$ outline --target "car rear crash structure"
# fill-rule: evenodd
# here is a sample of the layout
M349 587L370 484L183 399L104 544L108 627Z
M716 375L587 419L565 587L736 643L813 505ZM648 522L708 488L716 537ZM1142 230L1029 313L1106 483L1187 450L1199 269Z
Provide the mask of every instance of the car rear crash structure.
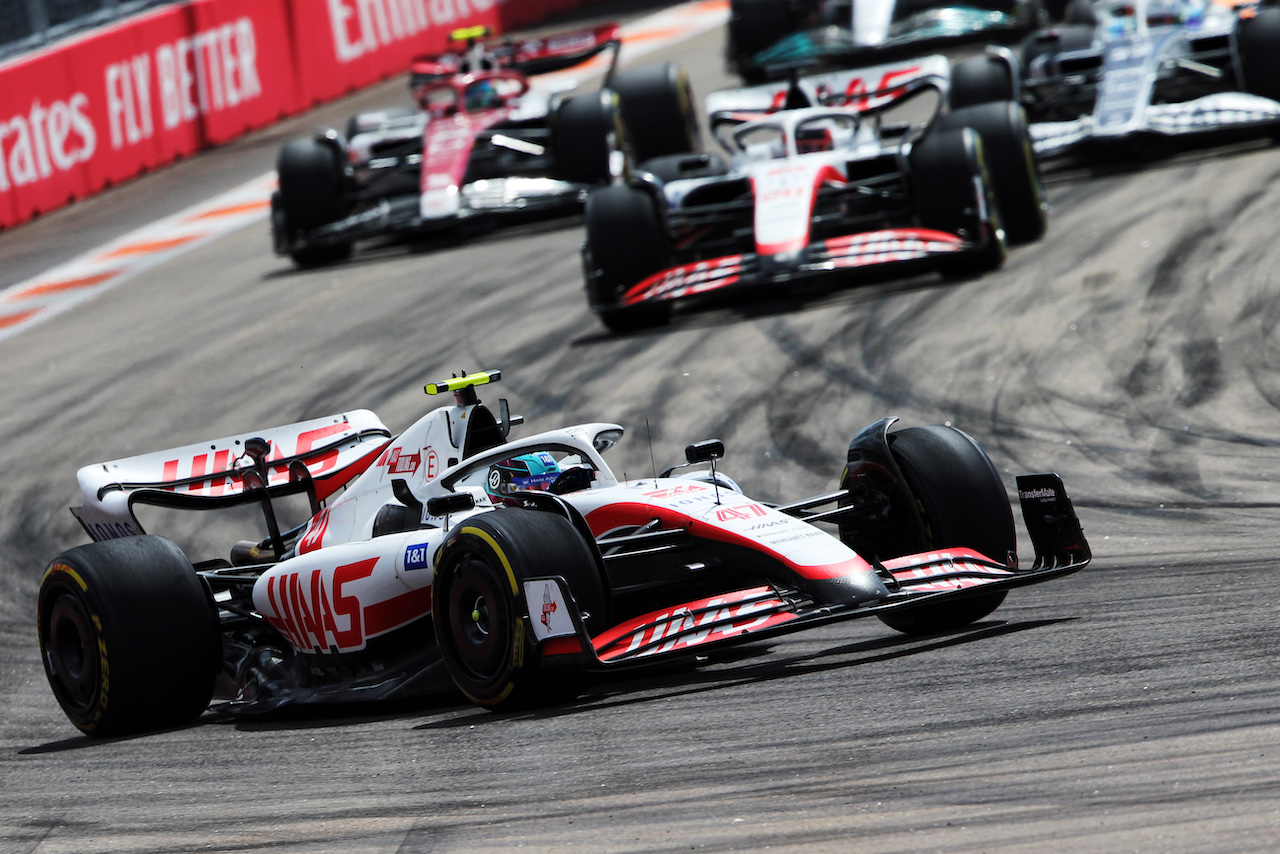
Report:
M840 620L872 616L905 633L957 630L993 612L1010 589L1075 573L1091 555L1061 480L1051 473L1018 477L1018 492L1036 558L1027 567L1018 562L1013 518L1004 485L989 458L968 435L946 426L891 430L892 418L871 425L853 437L836 491L780 505L749 497L716 468L724 447L715 439L690 445L684 462L653 477L619 482L602 457L624 434L618 424L586 423L513 440L508 431L520 421L501 400L496 415L478 401L477 388L500 378L488 371L430 384L427 391L456 396L395 437L369 411L358 411L85 467L78 473L85 504L73 511L95 542L68 550L49 563L39 589L38 622L43 663L56 698L71 721L87 734L102 736L183 724L199 716L217 695L238 711L270 710L289 703L388 699L454 685L478 704L497 709L561 701L580 693L592 673L655 662ZM141 505L207 510L260 503L267 536L233 546L228 557L193 561L168 539L144 533L133 510ZM275 505L289 495L308 497L312 513L300 526L282 531Z
M488 43L476 40L485 31L465 30L452 34L466 48L454 53L418 58L411 67L410 86L416 107L357 114L348 121L345 133L327 128L283 146L277 158L279 189L272 199L272 232L275 251L306 267L347 258L359 239L453 228L465 222L492 222L503 216L565 213L580 210L588 188L609 181L611 152L629 146L646 157L697 150L697 128L687 76L672 63L615 71L611 65L602 90L572 95L536 86L530 75L565 69L610 50L616 63L621 30L614 23L537 39Z
M969 276L1000 267L1007 245L1040 239L1047 226L1045 201L1022 110L1012 98L957 102L947 59L935 56L875 67L796 78L788 82L714 93L706 99L712 131L731 156L727 162L714 154L675 155L632 164L625 181L594 190L588 198L583 259L588 302L607 328L625 330L664 323L675 300L749 285L777 289L798 278L847 273L858 268L932 264L946 275Z

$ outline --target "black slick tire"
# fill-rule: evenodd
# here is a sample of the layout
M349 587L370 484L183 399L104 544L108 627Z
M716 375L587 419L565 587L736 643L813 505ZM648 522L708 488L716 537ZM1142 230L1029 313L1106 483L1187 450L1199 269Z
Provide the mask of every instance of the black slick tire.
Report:
M988 457L970 436L953 428L937 425L904 429L890 435L890 449L912 495L925 526L927 548L968 547L1000 562L1016 551L1016 534L1010 504L999 474ZM1006 591L996 591L903 610L880 616L884 623L897 631L914 635L953 631L988 616L1004 601Z
M584 262L587 267L587 300L606 327L615 332L627 332L663 324L669 319L671 310L669 301L628 306L621 305L624 294L634 286L663 268L667 263L666 238L659 213L651 196L642 190L624 184L595 189L588 198L585 211L586 235Z
M83 732L96 737L115 736L182 725L196 719L209 705L220 663L221 647L217 615L204 585L183 553L170 541L156 536L138 536L93 543L65 551L48 566L39 588L37 615L42 660L52 691L69 720Z
M984 155L983 142L976 132L966 128L934 130L912 148L909 158L917 217L923 227L956 235L979 244L973 251L942 258L937 262L938 270L948 277L968 277L999 269L1006 257L1006 248Z
M939 118L938 129L971 128L981 137L994 193L1008 241L1015 246L1041 239L1047 229L1047 207L1038 165L1033 151L1025 114L1021 106L1011 101L998 101L970 106L955 110Z
M1070 0L1064 10L1063 17L1064 23L1070 26L1079 26L1092 28L1097 26L1098 21L1090 0Z
M598 568L587 544L569 522L553 513L515 509L505 509L470 518L456 526L440 553L431 590L434 629L444 664L457 687L474 703L495 710L519 708L564 701L578 694L583 681L563 672L548 673L542 668L529 622L522 581L532 577L561 576L582 613L589 633L598 633L606 620L607 605Z
M339 221L349 214L349 202L345 190L344 165L335 145L308 137L290 141L281 148L277 158L278 192L277 227L283 229L283 239L278 236L276 242L287 247L291 258L299 267L311 267L338 262L351 256L353 246L351 242L293 249L295 241L318 227Z
M610 179L610 155L613 150L623 148L626 143L617 95L608 90L580 95L561 101L555 109L554 134L557 176L567 181L586 184L603 184Z
M1236 43L1240 61L1241 82L1245 92L1274 100L1280 100L1280 6L1262 6L1253 18L1240 20L1236 35Z
M610 89L617 93L633 156L638 162L660 157L694 152L701 148L695 102L688 76L679 65L670 62L617 72L609 82Z
M948 95L948 103L952 111L979 104L1000 101L1010 101L1014 99L1015 92L1013 72L1008 63L986 54L961 59L952 65Z

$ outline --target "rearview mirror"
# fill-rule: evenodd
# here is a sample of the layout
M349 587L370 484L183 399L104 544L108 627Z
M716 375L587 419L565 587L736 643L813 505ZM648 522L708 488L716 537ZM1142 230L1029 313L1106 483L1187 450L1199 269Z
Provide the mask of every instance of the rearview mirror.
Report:
M685 456L688 464L698 464L722 458L724 454L724 445L722 441L717 439L708 439L687 446L685 450Z
M442 517L474 509L475 505L475 497L470 493L452 493L447 495L430 498L426 504L428 515L432 517Z

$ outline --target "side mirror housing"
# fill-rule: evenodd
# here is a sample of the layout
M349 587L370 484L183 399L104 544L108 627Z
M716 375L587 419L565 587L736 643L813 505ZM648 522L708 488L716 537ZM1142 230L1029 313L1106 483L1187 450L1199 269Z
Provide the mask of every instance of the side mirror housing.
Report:
M428 515L435 517L442 517L474 509L475 505L475 497L470 493L453 493L428 499L426 506Z
M703 463L722 458L724 454L724 445L722 441L717 439L708 439L687 446L685 450L686 461L689 465Z

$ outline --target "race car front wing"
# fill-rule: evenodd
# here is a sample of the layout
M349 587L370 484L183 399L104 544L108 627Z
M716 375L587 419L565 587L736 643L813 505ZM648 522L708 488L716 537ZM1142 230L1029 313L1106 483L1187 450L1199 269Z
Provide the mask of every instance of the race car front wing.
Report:
M842 270L915 261L922 261L972 250L975 246L952 234L921 228L899 228L835 237L810 244L796 257L787 259L753 253L738 254L684 264L655 273L628 289L621 297L620 304L626 306L676 299L723 289L733 286L773 283Z
M1167 136L1182 136L1228 130L1235 128L1268 127L1280 124L1280 103L1258 96L1243 93L1230 92L1208 95L1191 101L1148 105L1142 111L1138 119L1113 128L1105 126L1093 115L1086 115L1074 120L1032 123L1029 127L1034 151L1039 158L1046 158L1064 154L1091 140L1105 140L1145 133Z
M835 621L880 615L908 608L1043 582L1077 572L1089 564L1092 554L1061 480L1055 473L1020 476L1017 481L1023 516L1037 555L1032 567L1024 570L995 561L969 549L946 549L879 562L875 566L890 592L883 600L869 604L819 603L798 590L763 585L688 602L628 620L592 638L588 633L565 580L557 576L528 579L523 583L532 634L542 643L545 657L572 656L594 670L641 664L666 655L687 654L695 649L780 635ZM841 510L812 513L813 501L796 505L809 520L835 520ZM836 503L847 494L844 490L820 498L821 503Z
M535 177L507 177L478 180L460 187L458 212L447 216L435 218L422 216L420 195L414 194L384 198L374 205L338 221L321 226L294 238L292 244L288 243L282 231L278 229L276 252L283 255L291 251L337 245L384 236L446 229L481 217L527 214L552 213L581 207L589 190L588 186L556 179Z

